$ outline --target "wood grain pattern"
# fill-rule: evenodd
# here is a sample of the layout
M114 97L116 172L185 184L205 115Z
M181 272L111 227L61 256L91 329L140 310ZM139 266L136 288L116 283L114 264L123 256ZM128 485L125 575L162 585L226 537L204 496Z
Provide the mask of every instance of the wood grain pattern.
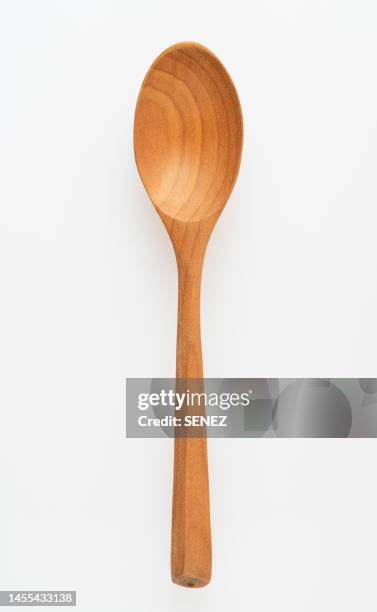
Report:
M135 158L141 179L147 192L163 222L172 241L177 261L179 285L176 378L181 379L201 379L203 374L200 327L200 291L203 262L207 244L215 224L232 191L239 169L243 137L241 108L235 88L225 68L211 52L199 44L189 42L176 44L165 51L157 58L146 75L140 91L135 114L134 137ZM211 578L211 540L207 454L207 442L205 437L176 437L175 442L171 561L172 581L183 586L198 587L206 585Z

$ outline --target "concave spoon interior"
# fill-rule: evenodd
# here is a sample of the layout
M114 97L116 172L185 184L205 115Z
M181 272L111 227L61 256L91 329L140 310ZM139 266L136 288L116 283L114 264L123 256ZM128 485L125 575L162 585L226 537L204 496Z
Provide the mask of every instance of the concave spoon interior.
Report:
M200 329L200 285L204 255L211 232L232 191L239 169L243 139L242 114L237 92L227 71L213 53L198 43L184 42L169 47L154 61L143 82L136 106L134 129L134 144L136 163L143 184L167 230L175 251L178 269L178 321L176 379L201 379L203 375ZM202 587L211 579L211 538L206 437L175 437L171 564L172 582L189 587Z

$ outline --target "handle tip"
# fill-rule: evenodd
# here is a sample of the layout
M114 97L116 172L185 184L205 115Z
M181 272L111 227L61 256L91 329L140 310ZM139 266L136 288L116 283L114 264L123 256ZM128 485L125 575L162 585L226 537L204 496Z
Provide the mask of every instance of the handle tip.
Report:
M180 586L191 588L200 588L205 586L209 583L211 578L210 576L206 577L201 577L190 575L178 575L172 574L172 582Z

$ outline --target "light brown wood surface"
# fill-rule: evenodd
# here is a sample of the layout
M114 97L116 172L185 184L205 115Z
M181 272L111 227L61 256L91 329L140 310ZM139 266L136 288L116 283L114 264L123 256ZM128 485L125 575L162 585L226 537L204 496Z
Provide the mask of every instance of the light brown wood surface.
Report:
M201 379L203 374L200 327L200 290L203 261L207 244L215 224L230 195L239 170L243 137L241 108L235 88L226 70L213 53L197 43L186 42L174 45L163 52L153 63L142 84L135 113L134 144L137 167L144 186L167 230L173 245L178 265L178 321L176 375L177 379ZM202 587L211 579L211 538L206 437L186 437L175 438L171 568L173 582L187 587Z

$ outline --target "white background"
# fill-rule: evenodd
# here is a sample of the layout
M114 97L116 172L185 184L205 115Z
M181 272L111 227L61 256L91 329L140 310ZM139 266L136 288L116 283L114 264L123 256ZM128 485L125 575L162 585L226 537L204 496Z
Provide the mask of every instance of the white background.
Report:
M153 1L77 0L0 0L0 200L0 376L0 589L78 589L78 611L145 612L210 611L367 612L376 610L377 501L375 471L377 448L374 440L210 440L214 562L212 583L205 589L192 591L170 584L169 567L172 441L125 440L125 376L173 376L175 361L176 274L172 248L159 219L147 199L135 170L132 139L133 115L138 90L147 68L160 51L179 40L196 40L212 49L226 65L237 87L244 112L245 144L239 181L210 241L203 280L202 322L205 374L212 377L305 376L376 376L377 84L377 8L374 0Z

